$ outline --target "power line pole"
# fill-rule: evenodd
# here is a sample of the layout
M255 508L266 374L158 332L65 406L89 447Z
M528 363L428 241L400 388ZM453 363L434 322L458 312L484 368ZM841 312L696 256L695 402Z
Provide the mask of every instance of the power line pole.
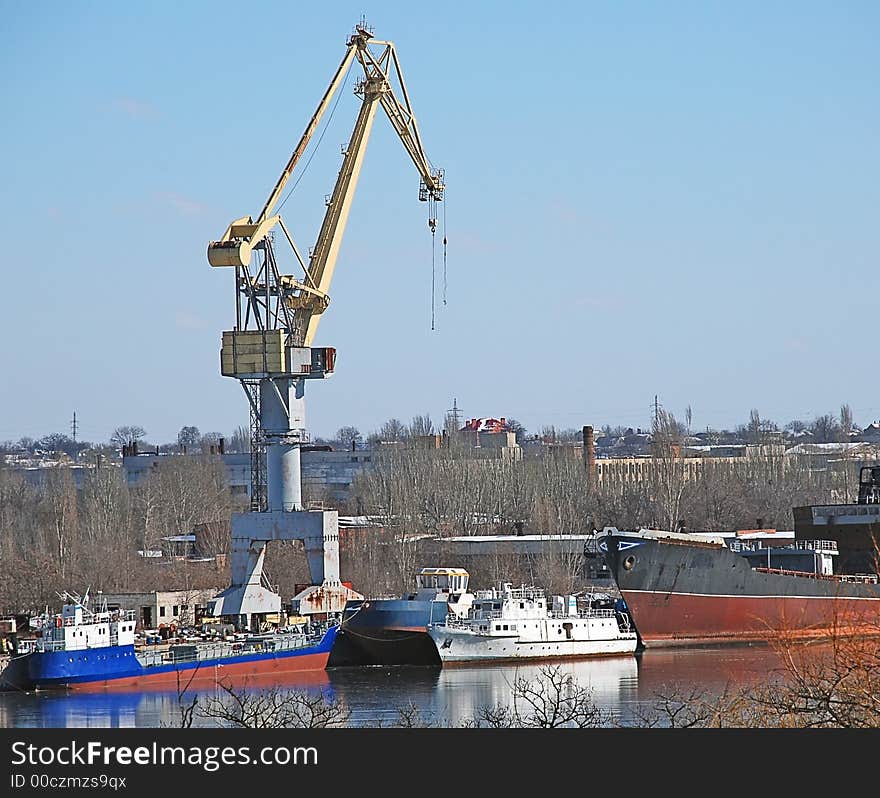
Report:
M76 444L77 432L77 424L76 413L74 410L71 424L72 432L72 437L74 444ZM74 460L76 460L78 456L78 452L74 445Z
M659 424L660 412L660 408L659 397L655 393L653 408L653 418L655 429Z
M453 407L446 411L446 425L449 436L459 432L460 428L460 410L457 405L457 399L454 398Z

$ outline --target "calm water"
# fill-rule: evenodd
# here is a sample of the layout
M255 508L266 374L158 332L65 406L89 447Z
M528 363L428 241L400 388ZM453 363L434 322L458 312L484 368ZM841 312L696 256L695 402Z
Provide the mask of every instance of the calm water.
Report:
M426 669L340 668L285 683L286 687L332 696L345 702L352 712L351 724L366 727L395 725L399 707L416 707L423 719L439 724L458 725L474 716L481 707L509 704L515 678L538 676L541 665L520 665L463 667L434 671ZM637 710L652 705L658 692L671 685L696 686L713 695L722 692L727 685L741 686L769 679L779 664L771 649L758 647L646 651L639 656L560 663L583 687L591 689L596 706L615 717L620 724L627 725ZM155 727L180 725L176 692L91 693L35 693L0 693L0 727ZM193 725L209 725L212 721L200 720Z

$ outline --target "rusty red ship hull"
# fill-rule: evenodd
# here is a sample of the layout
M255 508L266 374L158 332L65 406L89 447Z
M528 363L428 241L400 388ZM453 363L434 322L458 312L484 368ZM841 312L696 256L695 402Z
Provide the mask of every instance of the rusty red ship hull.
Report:
M154 673L148 672L133 676L93 681L67 683L68 689L84 692L162 690L178 690L210 688L222 684L232 687L268 687L295 681L297 686L310 686L323 685L329 682L325 669L329 658L329 650L321 653L307 654L292 658L244 662L229 662L188 670L174 669Z
M703 541L689 536L652 531L628 532L606 530L598 542L636 627L643 647L769 641L785 636L824 640L835 636L880 634L880 586L875 578L834 576L756 567L721 541Z

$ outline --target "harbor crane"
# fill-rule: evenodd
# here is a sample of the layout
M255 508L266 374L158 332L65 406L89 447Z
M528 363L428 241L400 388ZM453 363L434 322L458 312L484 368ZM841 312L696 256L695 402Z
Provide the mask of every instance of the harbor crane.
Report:
M318 106L257 218L246 216L232 221L221 238L208 244L207 257L211 267L232 267L235 274L236 325L222 334L221 374L240 380L251 410L251 512L232 515L231 586L220 594L214 604L214 615L238 615L248 627L253 616L280 611L281 599L265 582L262 572L266 543L271 540L303 540L313 584L295 598L302 614L341 611L346 599L361 597L339 581L338 512L303 508L300 469L301 446L308 442L305 421L304 391L306 380L330 377L335 367L335 348L312 346L319 322L330 303L329 290L376 111L381 106L420 175L419 200L428 202L428 224L433 235L436 228L436 206L444 199L444 171L433 168L426 157L393 42L374 39L371 30L361 21L347 41L346 52ZM364 71L354 88L362 103L314 246L306 264L286 224L275 211L286 185L355 60ZM274 249L275 227L281 231L303 273L301 279L280 272Z

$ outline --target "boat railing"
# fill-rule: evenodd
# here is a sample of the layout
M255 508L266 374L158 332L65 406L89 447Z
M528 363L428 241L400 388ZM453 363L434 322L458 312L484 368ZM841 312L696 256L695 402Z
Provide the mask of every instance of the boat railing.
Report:
M794 576L811 579L836 582L844 582L874 584L878 584L878 576L869 574L859 575L845 575L825 574L813 572L788 569L771 568L763 567L755 567L754 570L762 573Z
M474 621L485 620L489 620L488 618L474 617L461 618L450 613L444 620L437 623L436 625L451 628L465 629L471 627Z
M106 648L110 645L115 645L111 636L109 643L104 643L100 645L90 645L84 640L67 641L63 638L42 637L37 640L37 649L44 652L69 651L85 651Z
M267 638L260 640L257 644L262 650L277 651L284 651L309 645L310 639L306 634L286 634L284 635L278 635L272 638Z
M69 617L63 618L60 614L54 617L62 619L62 625L67 627L88 624L105 623L121 621L136 621L136 614L134 610L115 610L108 612L92 612L85 609L78 624L75 617Z
M65 641L48 638L40 638L36 643L37 650L48 652L61 651L65 650Z
M163 659L163 652L155 651L141 651L137 653L137 660L145 667L153 667L166 663Z
M511 588L507 590L505 595L513 599L526 600L531 600L545 598L545 594L544 589L527 586L522 586L518 588Z
M865 584L878 584L878 575L874 574L851 574L849 575L839 575L840 580L844 582L860 583Z
M475 612L463 617L456 616L450 613L445 620L437 624L451 628L471 628L475 622L500 620L504 619L515 623L521 621L529 621L535 619L506 616L500 611L491 611L487 612ZM571 615L564 612L548 612L546 617L553 620L603 618L614 618L617 614L614 609L602 608L593 608L580 611L575 615Z
M545 591L541 588L523 585L517 588L505 586L500 589L498 587L475 591L474 595L477 599L481 599L533 601L546 598Z
M837 541L827 540L799 540L781 545L764 545L764 541L746 540L734 540L728 541L728 547L735 552L741 552L775 550L789 550L831 552L838 552Z
M554 611L549 616L555 619L578 618L607 618L616 616L615 610L606 608L589 608L591 609L579 610L575 616L563 611Z
M472 611L463 616L457 616L451 613L450 612L449 617L455 617L464 620L491 620L500 619L503 614L500 610L472 610Z
M875 516L880 515L880 505L876 504L859 504L855 503L843 505L816 505L811 507L813 518L832 515L837 517L844 516Z

